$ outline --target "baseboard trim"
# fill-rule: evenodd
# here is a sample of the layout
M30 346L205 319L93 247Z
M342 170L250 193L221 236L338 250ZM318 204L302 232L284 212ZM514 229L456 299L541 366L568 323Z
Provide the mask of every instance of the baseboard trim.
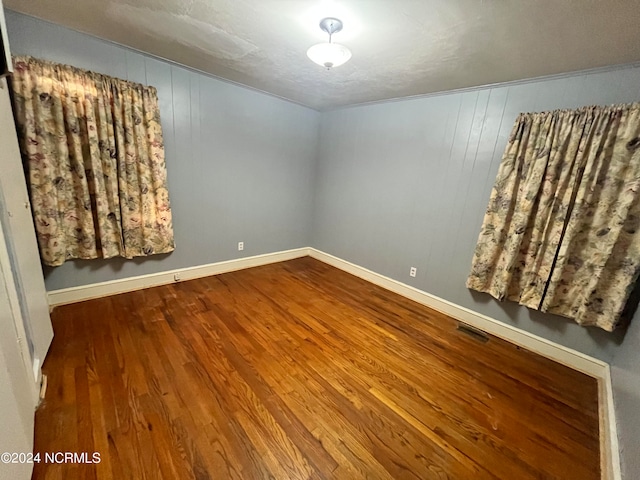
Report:
M214 275L303 257L308 255L308 247L289 250L236 259L198 266L184 268L104 282L56 290L48 291L48 299L51 307L132 291ZM175 280L175 275L179 275L179 280Z
M618 437L617 432L617 426L610 367L611 366L607 365L604 376L598 379L599 401L600 438L601 448L601 478L605 480L622 480Z
M621 480L617 433L609 364L579 352L486 316L395 280L329 254L313 248L309 248L309 255L314 258L445 314L464 323L574 369L597 379L599 390L599 410L601 449L601 462L602 478L606 480Z

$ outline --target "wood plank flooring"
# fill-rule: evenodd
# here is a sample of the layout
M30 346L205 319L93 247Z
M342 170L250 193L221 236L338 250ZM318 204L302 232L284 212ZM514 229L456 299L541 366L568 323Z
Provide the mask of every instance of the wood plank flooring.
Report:
M439 479L600 479L596 380L496 338L484 343L456 330L455 320L315 260L307 258L55 308L53 315L55 337L43 369L50 379L46 399L36 413L35 452L99 452L101 463L36 463L33 479Z

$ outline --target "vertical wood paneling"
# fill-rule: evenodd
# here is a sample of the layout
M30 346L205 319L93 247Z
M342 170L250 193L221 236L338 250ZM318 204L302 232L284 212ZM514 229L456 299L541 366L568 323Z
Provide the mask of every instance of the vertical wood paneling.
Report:
M501 128L505 103L507 99L507 89L493 89L487 92L487 102L482 111L481 130L469 161L470 167L467 186L464 190L464 201L459 209L461 213L455 235L453 251L456 256L471 258L472 254L471 245L466 239L477 237L478 232L481 221L476 212L476 206L486 203L484 188L488 181L488 173L494 160L495 140ZM455 290L454 280L465 274L464 270L456 275L448 275L446 289ZM459 262L456 266L461 267L463 262Z
M469 292L464 286L480 226L502 154L515 119L520 112L579 107L583 105L639 101L640 67L620 70L594 73L384 104L349 108L323 114L317 171L314 221L315 247L523 329L605 360L609 360L617 339L605 333L582 328L565 319L541 314L507 303L503 304ZM409 266L418 267L417 278L409 277Z
M620 454L622 461L623 478L627 480L640 478L640 455L638 455L638 438L640 438L640 393L640 364L638 357L640 350L640 320L637 313L627 332L624 342L617 351L612 361L612 381L616 407L616 415L618 436L620 444Z
M459 255L460 242L464 242L464 237L461 237L460 224L465 218L465 212L470 211L467 207L467 199L473 185L477 184L473 175L480 141L485 123L487 106L490 99L490 90L479 91L474 111L474 115L467 140L460 143L466 144L462 161L461 169L456 181L451 182L457 186L456 190L451 192L450 206L453 211L462 212L457 219L452 219L449 223L449 232L447 237L452 239L446 243L448 248L442 257L449 258ZM449 290L454 286L452 281L456 276L450 275L442 283L444 289Z
M311 181L316 155L319 113L267 95L226 83L149 56L39 20L8 11L8 27L14 53L31 55L154 86L158 89L177 248L172 254L128 261L121 259L105 261L73 261L46 272L46 283L49 290L99 282L306 246L310 244L312 202ZM237 252L237 241L245 241L245 251Z
M462 99L457 114L453 139L443 153L445 174L441 187L441 192L437 201L439 215L435 224L440 226L432 238L429 268L425 268L432 278L432 291L439 291L443 286L442 272L448 268L453 250L453 236L455 232L455 222L451 217L451 213L454 209L459 197L464 194L463 188L465 183L462 177L463 169L470 136L473 131L476 110L479 102L480 92L475 91L462 94Z
M431 105L429 116L423 115L421 105L416 103L412 118L415 118L419 125L417 129L419 149L414 160L415 168L410 170L409 174L412 178L411 188L413 192L412 198L413 204L409 219L403 223L412 222L412 228L407 231L400 229L397 235L401 238L406 237L404 256L396 267L398 275L402 275L412 264L412 253L428 243L427 237L432 231L424 227L429 224L433 224L437 209L426 207L429 203L429 196L434 194L422 188L426 178L435 185L441 185L441 178L444 173L443 169L437 168L437 162L433 161L431 157L434 151L439 151L444 137L444 129L451 110L450 103L446 97L441 97ZM416 218L425 218L426 222L417 225L412 221ZM422 269L418 274L418 278L424 278L425 273ZM405 147L411 149L410 144Z
M126 78L131 81L144 84L147 84L146 71L144 61L144 56L134 51L126 50L125 52L126 74Z
M434 290L439 281L437 273L434 269L424 267L431 264L432 257L437 254L435 246L439 233L432 225L439 225L444 215L443 211L446 207L442 200L446 193L446 181L448 169L448 161L456 129L459 112L462 106L462 95L442 97L445 102L439 115L440 119L439 126L432 131L427 133L427 137L433 135L438 139L432 150L426 158L427 162L432 165L432 176L424 177L424 183L420 187L423 193L422 199L424 216L417 217L426 219L423 229L427 233L422 235L424 243L418 246L417 251L423 251L426 263L422 262L418 267L418 278L429 292ZM423 223L414 219L413 224L418 225ZM416 262L415 255L412 251L413 260L412 264ZM427 183L430 188L424 188ZM425 100L425 104L432 102Z

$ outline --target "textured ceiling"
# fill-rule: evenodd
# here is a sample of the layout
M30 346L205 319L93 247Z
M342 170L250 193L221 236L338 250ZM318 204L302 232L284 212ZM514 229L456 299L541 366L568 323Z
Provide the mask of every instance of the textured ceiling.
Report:
M618 64L640 61L640 1L604 0L347 0L339 1L275 0L3 0L6 7L134 48L319 109L436 92ZM312 63L305 55L311 45L327 40L318 26L319 20L326 16L336 16L344 21L344 30L334 36L334 41L348 46L353 54L352 60L338 68L328 71Z

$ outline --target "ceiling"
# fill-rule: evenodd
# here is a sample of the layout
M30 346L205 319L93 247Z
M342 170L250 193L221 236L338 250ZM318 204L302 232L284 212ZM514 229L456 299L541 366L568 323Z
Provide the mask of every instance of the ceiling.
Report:
M165 58L181 64L321 110L342 106L443 91L640 61L640 0L341 0L3 0L6 7ZM334 35L334 41L345 45L354 53L350 62L329 71L311 62L305 55L309 46L327 40L317 23L325 16L336 16L344 22L344 30Z

